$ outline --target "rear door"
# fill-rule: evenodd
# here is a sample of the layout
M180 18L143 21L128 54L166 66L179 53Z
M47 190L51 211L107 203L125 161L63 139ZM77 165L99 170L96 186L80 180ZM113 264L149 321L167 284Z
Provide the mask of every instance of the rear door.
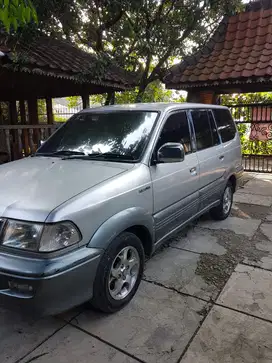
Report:
M222 144L221 144L217 129L211 110L203 109L190 110L190 114L194 129L195 135L195 144L197 151L197 155L199 163L200 173L199 187L200 199L200 210L207 208L215 202L220 199L222 190L224 170L222 150Z
M185 111L178 111L170 114L164 124L161 131L154 150L154 156L160 147L166 143L171 142L177 142L183 145L185 152L185 158L182 162L166 163L162 163L150 166L151 177L153 184L154 206L154 215L157 241L178 227L198 212L199 182L199 168L197 156L192 147L191 132L189 122Z
M242 170L242 161L240 139L239 134L237 130L229 110L222 108L213 109L213 113L217 126L222 144L222 149L221 153L222 157L222 162L226 175L237 171L238 170Z

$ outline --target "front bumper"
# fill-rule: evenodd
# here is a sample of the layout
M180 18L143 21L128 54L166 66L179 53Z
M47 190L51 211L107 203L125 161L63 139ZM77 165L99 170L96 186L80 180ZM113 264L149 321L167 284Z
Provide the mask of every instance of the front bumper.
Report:
M62 256L50 259L28 258L4 253L0 253L0 305L11 310L17 310L35 315L54 315L81 304L91 299L93 292L93 284L96 273L97 267L101 258L102 250L84 247Z

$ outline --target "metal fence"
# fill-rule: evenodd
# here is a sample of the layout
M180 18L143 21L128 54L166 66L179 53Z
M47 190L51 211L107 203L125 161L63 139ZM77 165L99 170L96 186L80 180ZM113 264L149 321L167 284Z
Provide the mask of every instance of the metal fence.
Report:
M236 123L240 134L242 147L243 159L244 167L246 171L263 172L268 173L272 173L272 103L251 103L249 104L235 104L227 105L231 112L232 116Z
M66 122L70 117L79 112L83 109L83 105L82 102L80 102L72 107L69 107L65 105L60 103L54 102L53 106L53 110L54 120L56 123L61 122ZM41 112L39 112L39 123L47 122L47 117L45 109L41 108Z
M83 106L82 102L79 102L79 103L72 107L70 107L60 104L55 103L53 109L54 114L54 118L55 122L64 122L76 113L80 112L83 108Z
M272 156L264 155L243 155L243 160L244 170L247 171L258 172L267 173L271 173L272 171Z

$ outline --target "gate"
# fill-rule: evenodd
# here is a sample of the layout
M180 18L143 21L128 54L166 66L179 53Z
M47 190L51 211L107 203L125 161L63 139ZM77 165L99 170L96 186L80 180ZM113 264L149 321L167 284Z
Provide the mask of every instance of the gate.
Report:
M230 111L239 131L241 139L244 169L247 171L271 173L272 171L272 103L253 103L249 104L232 104L226 105L230 110Z

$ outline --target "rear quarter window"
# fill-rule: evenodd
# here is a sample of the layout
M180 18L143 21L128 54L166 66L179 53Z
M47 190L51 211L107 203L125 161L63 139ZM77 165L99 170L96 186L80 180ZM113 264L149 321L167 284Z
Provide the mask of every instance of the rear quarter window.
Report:
M234 138L236 134L236 128L233 120L229 110L225 109L213 109L213 113L215 118L219 133L221 136L222 142L224 143L234 139Z

